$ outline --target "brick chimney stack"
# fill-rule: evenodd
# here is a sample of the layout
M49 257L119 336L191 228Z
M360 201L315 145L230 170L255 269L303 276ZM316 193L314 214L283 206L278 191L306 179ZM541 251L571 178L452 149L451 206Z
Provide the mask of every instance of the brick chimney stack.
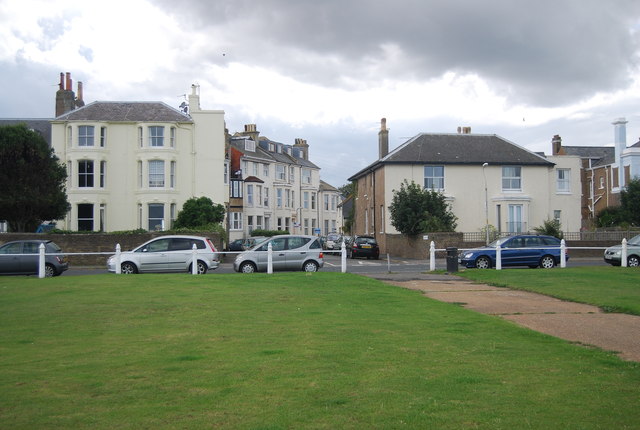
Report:
M64 73L60 73L59 89L56 93L56 99L55 116L57 117L73 110L77 107L84 106L82 87L82 83L78 82L78 91L79 95L77 101L72 88L72 81L70 72L66 72L66 77Z
M259 143L259 132L257 128L256 124L246 124L244 127L244 134L247 135L257 144Z
M567 155L562 147L562 141L560 136L558 135L554 135L552 139L552 155Z
M388 136L389 132L386 126L386 118L381 118L381 128L379 132L379 159L381 159L388 155L389 149L389 140Z
M308 153L309 145L308 145L306 140L301 138L297 138L295 139L295 143L293 146L294 148L298 148L301 154L301 158L308 161Z

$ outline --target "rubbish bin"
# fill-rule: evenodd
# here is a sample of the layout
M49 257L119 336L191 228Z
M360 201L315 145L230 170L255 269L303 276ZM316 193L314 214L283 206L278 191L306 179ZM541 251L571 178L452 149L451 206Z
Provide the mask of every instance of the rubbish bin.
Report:
M446 258L446 262L447 272L457 272L458 270L458 249L455 247L447 247L446 250L447 254Z

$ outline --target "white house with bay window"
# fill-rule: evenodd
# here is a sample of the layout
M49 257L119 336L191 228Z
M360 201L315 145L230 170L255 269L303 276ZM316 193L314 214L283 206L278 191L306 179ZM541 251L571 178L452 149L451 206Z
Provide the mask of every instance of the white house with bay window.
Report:
M497 135L470 134L470 130L455 134L419 134L390 152L388 150L388 132L384 119L379 136L380 158L348 179L357 183L353 233L376 235L384 251L387 234L398 234L386 213L394 194L405 180L443 193L457 219L457 232L481 232L488 223L500 233L515 233L531 231L549 219L559 219L563 231L579 231L581 226L581 189L579 157L559 156L546 156L529 151Z
M201 110L199 88L193 85L188 99L189 107L188 115L161 102L94 102L58 116L52 122L52 146L56 154L68 168L67 193L71 208L66 218L58 221L58 227L64 229L90 231L114 231L138 229L153 230L168 229L186 200L192 197L206 196L216 203L225 204L228 192L225 183L225 143L224 112L219 110Z

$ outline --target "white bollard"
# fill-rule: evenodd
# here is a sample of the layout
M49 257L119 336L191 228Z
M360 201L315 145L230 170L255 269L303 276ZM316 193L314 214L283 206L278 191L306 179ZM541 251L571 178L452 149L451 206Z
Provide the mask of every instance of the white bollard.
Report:
M429 270L431 271L435 271L436 267L435 254L435 245L434 241L431 241L430 245L429 262Z
M501 253L501 245L499 244L497 244L496 249L496 270L502 270L502 263L501 258L502 260Z
M627 267L627 257L628 251L627 246L627 242L626 238L623 238L622 242L621 251L621 266L623 267Z
M45 276L45 246L42 242L39 246L39 256L38 263L39 261L38 272L38 277L40 278L44 278Z
M121 246L119 243L116 245L115 264L115 274L120 274L122 273L121 262Z
M268 243L267 258L267 273L272 275L273 271L273 264L272 253L273 255L272 247L272 243L270 242Z
M561 268L566 268L566 243L564 239L561 240L560 253L560 264Z
M192 275L196 275L198 274L197 255L197 248L195 242L192 247Z
M387 252L387 259L388 273L391 273L390 256Z
M346 274L347 270L347 259L346 246L344 240L341 245L341 272Z

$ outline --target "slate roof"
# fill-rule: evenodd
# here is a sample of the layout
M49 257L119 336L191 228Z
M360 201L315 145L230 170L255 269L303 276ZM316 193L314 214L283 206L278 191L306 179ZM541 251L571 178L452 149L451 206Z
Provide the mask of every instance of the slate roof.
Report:
M592 165L594 167L612 164L615 162L615 147L606 147L602 146L598 147L590 146L563 146L562 148L566 155L570 155L579 156L580 158L593 160Z
M431 164L454 165L481 165L485 163L503 165L528 165L553 166L554 164L543 157L531 151L525 149L503 138L496 135L466 134L440 134L422 133L412 138L392 151L386 156L352 176L349 180L355 180L369 170L376 169L385 164Z
M28 128L33 130L39 133L51 147L51 125L50 123L51 119L21 119L15 118L17 119L0 119L0 126L22 124L22 123L26 124Z
M193 122L189 116L176 109L162 102L107 102L97 101L84 106L59 116L54 120L63 121L71 120L76 121L98 121L121 122Z

